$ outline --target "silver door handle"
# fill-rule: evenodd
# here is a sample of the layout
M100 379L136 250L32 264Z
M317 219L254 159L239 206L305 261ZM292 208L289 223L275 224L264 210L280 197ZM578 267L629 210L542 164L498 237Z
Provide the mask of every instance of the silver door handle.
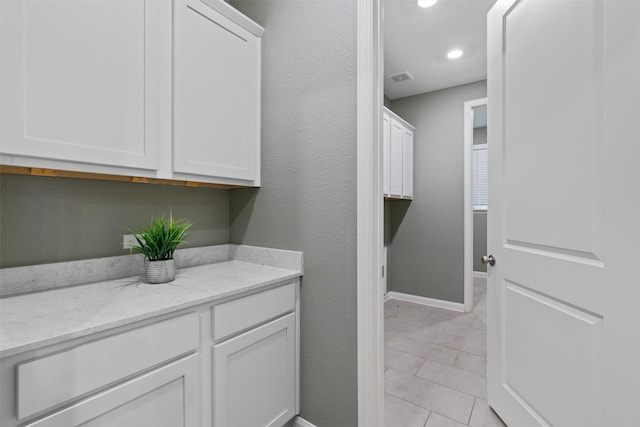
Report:
M481 260L482 264L486 265L489 264L490 266L494 266L496 262L494 257L492 256L494 255L484 255L486 256L482 256Z

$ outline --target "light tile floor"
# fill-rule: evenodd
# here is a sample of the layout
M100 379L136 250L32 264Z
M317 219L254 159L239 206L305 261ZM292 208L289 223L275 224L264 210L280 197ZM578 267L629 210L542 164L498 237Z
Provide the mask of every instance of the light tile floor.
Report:
M470 313L462 313L394 300L385 302L385 401L386 427L455 427L462 426L485 427L504 427L505 425L487 404L486 360L486 279L474 278L474 310Z

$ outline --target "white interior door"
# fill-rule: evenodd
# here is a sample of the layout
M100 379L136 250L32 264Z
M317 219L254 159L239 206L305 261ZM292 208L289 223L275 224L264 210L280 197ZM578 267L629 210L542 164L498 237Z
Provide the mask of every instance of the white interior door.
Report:
M640 315L637 307L640 300L640 145L637 131L640 107L640 2L624 0L500 0L488 15L488 89L491 150L489 154L489 197L488 247L497 264L489 269L488 304L488 368L489 402L509 426L640 426Z

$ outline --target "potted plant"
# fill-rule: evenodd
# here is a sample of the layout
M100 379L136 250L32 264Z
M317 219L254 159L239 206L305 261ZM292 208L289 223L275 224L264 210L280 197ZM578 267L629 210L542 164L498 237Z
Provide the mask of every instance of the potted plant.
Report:
M189 229L192 223L184 219L175 220L171 213L166 221L164 217L152 219L150 224L139 232L132 234L139 245L133 245L131 249L142 253L145 257L145 272L147 283L165 283L174 280L176 275L175 260L173 259L174 251L179 244L184 243Z

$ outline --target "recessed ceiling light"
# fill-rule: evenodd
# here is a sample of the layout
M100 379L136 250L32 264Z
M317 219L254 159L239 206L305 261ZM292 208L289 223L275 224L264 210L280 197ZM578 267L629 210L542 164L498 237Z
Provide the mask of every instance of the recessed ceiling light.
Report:
M418 0L418 5L423 8L427 8L432 6L438 1L436 0Z
M450 59L455 59L459 58L463 55L463 51L459 49L456 49L452 50L447 53L447 57Z

